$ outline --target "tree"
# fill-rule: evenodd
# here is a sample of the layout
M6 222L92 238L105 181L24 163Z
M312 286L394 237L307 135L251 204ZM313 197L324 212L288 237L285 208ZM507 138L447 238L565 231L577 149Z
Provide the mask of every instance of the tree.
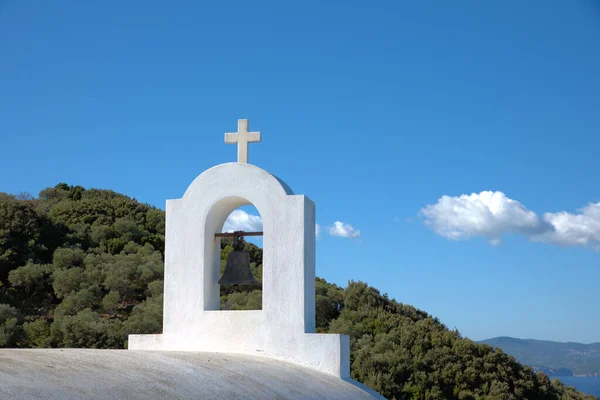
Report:
M130 334L151 333L160 333L162 329L163 307L163 296L161 293L160 295L151 297L140 304L134 307L132 314L123 325L123 330L126 335Z
M37 261L47 256L48 249L41 242L42 230L47 222L45 218L39 216L31 206L22 202L10 200L0 201L0 281L5 282L10 271L25 263L29 260Z
M22 327L23 331L24 331L26 340L25 341L29 347L38 348L45 348L50 347L52 343L50 331L50 323L45 319L41 318L35 320L31 322L25 322Z
M10 347L15 345L21 333L21 325L24 319L17 309L6 304L0 304L0 347Z
M78 312L76 315L68 315L54 321L51 327L51 332L54 339L59 347L84 348L122 348L123 344L123 340L121 332L122 326L122 322L115 319L102 319L99 314L88 308Z

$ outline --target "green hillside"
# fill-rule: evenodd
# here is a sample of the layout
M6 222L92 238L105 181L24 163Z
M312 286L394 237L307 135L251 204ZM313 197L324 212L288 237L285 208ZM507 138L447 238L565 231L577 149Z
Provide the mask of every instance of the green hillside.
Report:
M567 343L527 339L517 339L509 337L499 337L480 342L494 347L498 347L507 353L513 356L521 362L534 367L538 369L554 373L556 375L570 375L570 372L575 375L596 375L600 374L600 343L584 344L571 342Z
M165 212L114 192L61 184L43 190L36 199L26 195L14 196L0 193L0 347L67 347L124 348L128 334L161 332ZM397 302L362 282L350 282L345 289L317 278L316 287L317 325L319 332L345 333L351 336L351 375L391 399L593 399L521 364L501 350L463 338L426 313L411 306ZM222 309L255 309L261 305L261 291L258 285L238 292L222 286ZM262 278L262 249L247 243L256 278ZM231 249L227 241L223 241L222 260Z

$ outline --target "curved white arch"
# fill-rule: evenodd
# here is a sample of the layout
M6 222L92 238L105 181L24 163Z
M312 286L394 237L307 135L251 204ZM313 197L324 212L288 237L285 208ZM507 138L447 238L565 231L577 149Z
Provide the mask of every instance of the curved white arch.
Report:
M210 168L196 177L186 190L182 198L183 199L200 195L205 194L204 191L215 186L224 186L242 191L248 187L244 184L243 180L256 181L260 181L261 185L272 194L285 195L293 195L294 193L287 183L262 168L249 164L233 162L218 165Z

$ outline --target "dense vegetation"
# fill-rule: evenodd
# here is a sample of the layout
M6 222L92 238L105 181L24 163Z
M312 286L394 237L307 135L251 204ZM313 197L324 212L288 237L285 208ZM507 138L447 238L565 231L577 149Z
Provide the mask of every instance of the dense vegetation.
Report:
M498 337L481 342L499 348L523 362L545 372L551 372L556 375L596 375L600 374L600 343L585 344L572 342L566 343L527 339L519 339L508 337Z
M114 192L60 184L55 187L43 190L36 199L27 195L12 196L0 193L0 347L68 347L123 348L129 333L156 333L161 331L164 235L164 212ZM448 329L435 318L422 311L390 299L362 282L350 282L345 289L317 278L316 287L317 325L319 332L345 333L351 336L353 377L377 390L388 398L407 399L593 399L519 363L499 349L475 343ZM251 287L240 293L224 287L222 291L222 309L255 309L261 305L261 290ZM250 244L245 245L251 256L253 272L260 281L261 275L262 250ZM223 261L232 247L224 241Z

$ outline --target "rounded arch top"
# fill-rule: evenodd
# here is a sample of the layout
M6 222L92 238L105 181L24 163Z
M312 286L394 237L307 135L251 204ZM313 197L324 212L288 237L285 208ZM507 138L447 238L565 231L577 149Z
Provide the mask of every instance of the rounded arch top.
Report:
M202 298L198 302L203 311L219 310L219 285L217 284L220 264L220 241L215 239L215 233L222 232L225 221L234 209L244 205L254 205L262 219L263 243L265 247L263 269L282 261L270 261L278 258L275 249L286 254L300 251L296 246L302 246L303 241L296 238L285 240L286 235L297 236L303 232L305 196L294 196L286 184L268 172L258 167L243 163L228 163L216 166L205 171L192 182L181 199L167 201L167 232L166 243L172 237L180 241L180 249L174 252L179 258L186 251L191 265L201 265ZM268 297L263 303L263 309L268 309ZM276 292L269 285L267 292ZM291 247L285 251L285 242ZM174 232L172 236L168 236L168 232Z
M252 192L259 190L264 194L276 197L281 197L294 194L291 188L284 181L265 170L254 165L234 162L217 165L205 171L197 177L189 186L181 199L189 199L199 197L220 197L237 196L245 198L252 202Z

